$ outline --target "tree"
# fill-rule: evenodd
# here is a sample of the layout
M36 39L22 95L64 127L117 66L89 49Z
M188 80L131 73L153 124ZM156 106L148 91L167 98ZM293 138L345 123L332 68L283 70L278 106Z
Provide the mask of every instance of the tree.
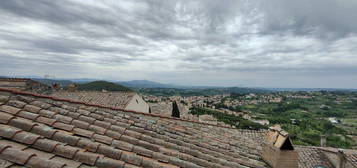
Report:
M173 107L172 112L172 117L180 118L180 112L177 104L176 101L173 101L172 104Z

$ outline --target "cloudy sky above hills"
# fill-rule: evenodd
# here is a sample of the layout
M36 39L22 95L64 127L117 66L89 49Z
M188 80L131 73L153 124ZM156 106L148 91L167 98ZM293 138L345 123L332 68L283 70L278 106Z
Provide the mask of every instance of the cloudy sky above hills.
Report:
M0 0L0 75L50 75L59 78L93 78L117 80L145 79L168 83L191 85L286 87L326 87L357 88L357 0L351 0L218 0L119 0L38 0L34 1L22 0Z

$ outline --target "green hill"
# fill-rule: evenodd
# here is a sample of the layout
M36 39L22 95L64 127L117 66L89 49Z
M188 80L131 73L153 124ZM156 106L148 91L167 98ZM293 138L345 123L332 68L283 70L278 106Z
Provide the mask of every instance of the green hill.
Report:
M81 84L78 85L78 90L87 91L102 91L103 89L109 91L132 91L132 90L124 86L110 82L104 81L94 81L92 82Z

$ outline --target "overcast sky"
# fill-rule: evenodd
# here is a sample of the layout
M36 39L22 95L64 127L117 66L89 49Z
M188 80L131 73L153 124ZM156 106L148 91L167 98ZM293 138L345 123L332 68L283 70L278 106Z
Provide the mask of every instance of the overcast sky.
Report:
M117 80L147 79L160 82L190 85L285 87L312 87L357 88L357 0L119 0L0 0L0 75L35 75L40 76L49 75L58 78L91 78Z

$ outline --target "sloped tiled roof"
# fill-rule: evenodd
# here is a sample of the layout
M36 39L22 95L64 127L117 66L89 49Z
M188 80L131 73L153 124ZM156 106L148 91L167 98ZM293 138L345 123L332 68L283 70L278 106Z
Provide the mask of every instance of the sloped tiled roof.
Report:
M305 146L299 146L295 148L298 151L299 155L299 168L313 168L316 166L322 166L325 168L334 168L334 167L324 155L321 150L317 147Z
M50 97L8 90L0 89L0 100L0 164L4 167L16 165L23 165L27 167L51 167L55 168L66 167L163 167L187 167L191 168L208 167L255 167L253 168L268 167L260 158L260 145L264 132L258 131L241 130L215 126L143 113L123 110Z
M118 92L120 91L114 92L110 92L90 91L77 91L73 92L65 91L56 91L58 92L53 92L50 96L79 101L87 103L102 105L108 106L116 108L125 108L131 99L135 94L134 92Z

